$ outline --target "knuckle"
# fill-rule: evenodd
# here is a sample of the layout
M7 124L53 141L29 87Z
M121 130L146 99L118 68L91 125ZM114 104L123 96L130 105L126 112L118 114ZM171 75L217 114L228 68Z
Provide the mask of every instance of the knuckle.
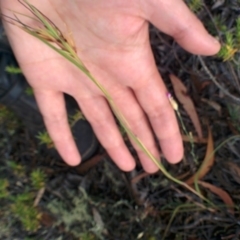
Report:
M164 119L168 117L169 116L168 111L169 113L169 106L168 106L161 104L157 103L159 104L155 104L149 105L149 106L147 110L147 113L150 119Z
M67 122L66 114L67 113L63 112L62 113L56 110L57 111L52 111L46 114L43 114L44 121L45 123L54 124L61 124Z

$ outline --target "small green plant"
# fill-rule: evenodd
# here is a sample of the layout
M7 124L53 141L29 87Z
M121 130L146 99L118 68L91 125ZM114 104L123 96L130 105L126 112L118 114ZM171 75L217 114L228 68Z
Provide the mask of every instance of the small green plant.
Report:
M35 169L37 170L32 171L30 175L31 183L34 188L34 189L38 190L44 187L45 185L46 180L46 176L44 172L40 169Z
M9 183L7 179L0 179L0 199L7 198L9 195L9 193L7 189L9 185Z
M15 131L17 126L19 126L19 122L13 112L7 108L7 107L0 104L0 124L4 124L6 126L9 133L11 136Z
M19 164L18 164L14 161L9 161L11 160L7 161L7 164L11 169L16 176L21 177L25 175L25 169L23 165Z
M41 214L33 205L34 194L27 192L20 194L15 197L11 206L11 210L13 214L17 217L22 224L25 230L30 232L34 232L40 227L40 223L39 221L41 217Z
M239 17L236 21L236 26L232 29L224 32L223 35L224 42L222 45L221 49L218 54L218 57L222 58L224 62L225 61L232 60L235 56L235 54L240 52L240 19Z
M83 114L80 110L76 110L74 114L69 116L69 123L72 128L79 120L86 120L86 119Z
M203 1L201 0L188 0L187 3L189 7L193 12L197 12L201 10L203 6Z
M25 93L29 96L33 96L34 94L33 89L31 87L27 87L29 88L26 88Z
M6 72L12 74L21 74L22 72L23 71L19 68L14 66L7 66L5 69Z
M53 141L52 140L49 135L47 131L42 131L44 132L39 132L37 136L35 137L41 142L39 143L44 145L45 144L49 149L54 147Z
M233 58L238 50L236 47L235 42L234 35L229 31L228 30L225 34L225 38L226 40L224 44L222 46L218 54L219 57L223 59L223 61L227 61L233 59Z
M94 221L91 211L89 202L91 202L91 200L87 194L84 189L80 188L80 192L78 194L74 194L74 192L67 191L67 197L70 201L70 204L58 200L54 200L49 203L47 207L53 213L58 217L56 223L57 226L63 224L64 224L65 228L67 232L71 232L75 237L82 239L89 240L102 239L103 226L99 226L99 224ZM67 207L71 205L71 208ZM94 237L97 236L98 238Z
M39 169L35 169L37 170L32 171L30 175L30 180L33 187L35 191L29 191L29 184L23 185L23 192L16 195L10 194L8 190L9 182L5 179L0 179L0 200L2 199L6 200L4 202L3 208L1 208L1 212L7 219L11 218L7 224L10 226L17 219L19 220L25 230L31 232L35 232L40 226L40 222L41 214L38 209L34 205L34 201L36 196L36 192L40 189L44 187L46 179L46 177L43 171ZM18 181L24 176L26 176L26 169L20 165L12 161L8 161L7 164L17 177Z

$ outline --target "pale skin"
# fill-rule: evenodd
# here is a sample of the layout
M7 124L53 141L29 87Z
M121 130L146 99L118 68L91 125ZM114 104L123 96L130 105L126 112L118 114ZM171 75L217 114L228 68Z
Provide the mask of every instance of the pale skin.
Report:
M64 33L74 39L80 57L92 74L108 91L128 122L133 132L145 145L155 157L160 158L151 128L153 129L159 141L162 153L170 163L178 163L183 157L183 147L180 133L174 111L167 97L167 90L157 69L150 46L148 34L148 28L149 22L155 25L158 29L171 36L185 49L193 54L210 55L217 53L220 47L219 43L207 33L202 24L181 0L68 0L28 0L53 21ZM14 26L5 22L5 27L13 49L20 65L28 81L33 88L40 109L49 133L54 142L55 146L64 160L70 165L74 166L80 163L81 158L75 144L68 125L63 93L67 93L75 98L84 114L92 126L99 140L118 167L125 171L129 171L135 168L135 161L126 147L117 127L107 101L97 87L75 67L41 42ZM0 0L1 10L5 15L11 16L9 9L30 15L17 0ZM157 168L137 146L133 144L145 171L152 173L156 172ZM21 18L26 24L33 25L27 18Z

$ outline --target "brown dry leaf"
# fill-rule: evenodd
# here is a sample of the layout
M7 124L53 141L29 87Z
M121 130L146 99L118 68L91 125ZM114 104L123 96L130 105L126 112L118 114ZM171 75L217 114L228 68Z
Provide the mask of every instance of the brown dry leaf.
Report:
M194 74L190 74L192 75L190 77L193 84L197 92L198 95L205 87L206 87L211 84L211 81L206 81L202 82L199 78L200 77Z
M181 81L181 80L174 75L170 74L172 75L169 76L173 86L176 96L179 101L183 106L183 107L189 116L194 126L199 137L200 138L202 138L203 137L202 130L198 116L194 106L193 102L187 93L187 89L186 88Z
M138 175L132 178L131 181L132 184L137 184L141 179L146 177L150 175L150 174L146 172L143 172Z
M211 84L211 81L204 81L201 85L201 90L202 90L206 87Z
M46 227L52 227L54 223L58 222L57 221L57 220L53 215L46 211L42 211L42 209L40 208L38 208L41 213L40 223Z
M223 201L229 208L229 212L234 215L234 203L229 194L224 190L209 183L202 181L198 181L198 184L204 187L205 188L209 189L211 192L219 196Z
M103 154L99 154L95 156L94 156L90 159L89 160L82 163L79 166L75 167L75 168L78 174L83 175L87 173L90 169L94 167L107 156L106 152L101 153Z
M194 183L194 180L197 175L199 180L203 178L209 171L213 165L214 164L215 156L213 152L214 151L214 147L213 142L212 133L209 127L208 128L208 141L207 148L206 152L205 157L198 171L191 177L187 180L186 181L187 184L190 185Z

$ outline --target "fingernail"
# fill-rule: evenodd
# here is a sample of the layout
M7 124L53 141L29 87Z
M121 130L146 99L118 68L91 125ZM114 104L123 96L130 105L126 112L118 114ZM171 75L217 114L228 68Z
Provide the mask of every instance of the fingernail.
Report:
M220 45L220 43L217 37L215 37L211 35L208 36L210 37L212 42L216 45Z

